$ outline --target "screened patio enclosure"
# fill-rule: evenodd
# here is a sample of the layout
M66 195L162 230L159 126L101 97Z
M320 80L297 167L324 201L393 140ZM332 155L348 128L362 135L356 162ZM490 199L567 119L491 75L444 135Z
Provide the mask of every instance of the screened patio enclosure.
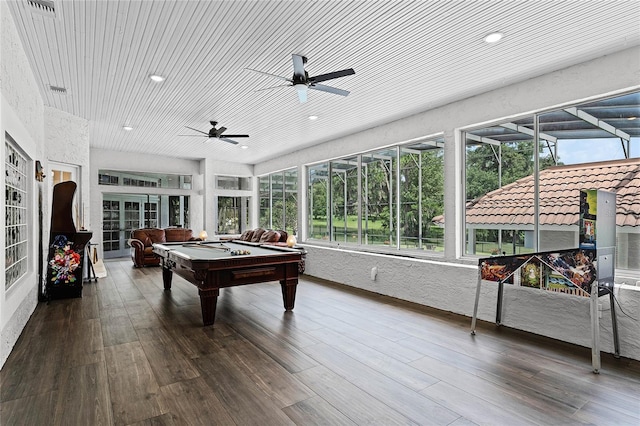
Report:
M338 159L309 167L309 238L347 244L381 246L397 249L443 250L442 228L434 227L430 220L434 212L441 213L443 206L442 159L444 141L440 137Z
M636 247L640 232L640 195L639 178L633 166L620 160L639 158L640 154L640 92L623 95L545 112L465 132L466 150L466 208L465 221L467 254L517 254L549 249L577 247L577 210L579 189L608 189L618 193L617 212L617 233L619 245L618 267L634 267L624 260L638 255ZM620 176L621 170L627 170L627 175Z

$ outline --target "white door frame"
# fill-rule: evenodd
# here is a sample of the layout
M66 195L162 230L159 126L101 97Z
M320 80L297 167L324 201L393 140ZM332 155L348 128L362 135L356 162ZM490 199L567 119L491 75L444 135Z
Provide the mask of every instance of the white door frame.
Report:
M76 182L77 186L72 205L72 215L77 229L82 229L85 225L85 216L81 190L82 186L80 170L80 166L71 164L52 161L49 161L48 164L50 181L49 179L48 190L49 199L52 203L53 188L55 184L67 181L71 181Z

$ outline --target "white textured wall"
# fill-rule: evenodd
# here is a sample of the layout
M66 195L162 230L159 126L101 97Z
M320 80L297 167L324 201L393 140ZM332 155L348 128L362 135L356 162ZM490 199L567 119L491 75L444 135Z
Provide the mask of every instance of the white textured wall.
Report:
M89 202L90 194L89 178L90 172L88 167L90 155L89 124L88 120L51 107L44 107L44 121L46 131L44 135L47 161L54 161L79 167L80 175L76 195L78 199L80 209L85 208L80 214L90 218ZM87 229L91 229L91 223L83 224ZM46 163L43 165L46 171L51 170Z
M477 286L478 273L477 264L460 264L367 253L338 248L306 245L307 253L305 274L350 286L470 317L469 322L470 328ZM503 325L591 348L591 335L589 309L589 298L559 294L509 285L505 285L502 318ZM617 286L616 295L621 307L616 307L621 356L640 360L640 328L635 320L623 314L622 310L636 317L640 311L640 287ZM479 319L495 323L498 283L484 282L481 286L478 315ZM604 310L600 325L601 351L614 353L609 297L601 297ZM371 280L371 269L377 268L376 280ZM476 338L482 339L481 331ZM301 298L305 292L300 289Z
M628 257L626 260L626 268L631 269L640 270L640 234L629 234L627 237L627 243L629 248L627 252ZM638 281L637 285L640 286L640 281Z
M477 267L467 264L455 264L433 260L412 259L404 257L361 252L347 249L316 246L305 244L307 251L305 274L374 292L461 314L467 314L469 306L473 305L476 285ZM371 278L371 269L377 267L377 276L374 282ZM456 292L458 297L452 297Z
M43 102L9 10L5 2L0 2L0 132L3 136L0 151L0 158L5 159L4 133L9 132L29 159L44 161L43 136ZM4 364L26 323L37 305L38 279L37 275L38 261L38 232L37 193L45 185L35 182L34 176L28 176L30 189L32 196L29 201L30 223L33 232L29 237L29 255L34 261L29 264L29 272L6 292L4 279L1 280L0 291L0 367ZM0 258L0 270L4 271L5 265L4 250L6 246L4 232L0 236L0 246L3 252ZM1 161L2 173L1 183L4 187L4 161ZM1 214L0 225L5 226L5 215ZM48 212L48 208L45 204L45 216ZM1 208L4 210L4 200Z

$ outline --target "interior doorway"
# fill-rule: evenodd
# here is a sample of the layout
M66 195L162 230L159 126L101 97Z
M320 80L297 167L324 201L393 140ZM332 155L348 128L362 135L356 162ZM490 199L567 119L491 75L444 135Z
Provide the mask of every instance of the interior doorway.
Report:
M53 192L53 188L56 184L69 181L74 181L77 185L72 204L72 215L76 229L82 229L85 225L85 215L83 201L81 198L81 183L79 179L80 175L80 167L75 165L50 161L48 164L50 171L50 178L48 188L48 192L50 203L52 200Z

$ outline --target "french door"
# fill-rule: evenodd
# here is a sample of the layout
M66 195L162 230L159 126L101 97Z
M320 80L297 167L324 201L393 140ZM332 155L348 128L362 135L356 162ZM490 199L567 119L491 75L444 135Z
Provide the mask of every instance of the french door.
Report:
M129 255L129 246L127 242L132 230L147 227L157 227L159 216L159 196L127 194L103 194L103 258L125 257Z

